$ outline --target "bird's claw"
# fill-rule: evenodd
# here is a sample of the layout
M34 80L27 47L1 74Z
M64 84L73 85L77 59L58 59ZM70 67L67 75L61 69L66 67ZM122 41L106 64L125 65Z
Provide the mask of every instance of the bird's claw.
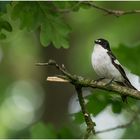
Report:
M114 78L113 78L104 86L109 86L114 80Z
M104 79L106 78L104 77L102 77L96 80L98 82L103 80Z

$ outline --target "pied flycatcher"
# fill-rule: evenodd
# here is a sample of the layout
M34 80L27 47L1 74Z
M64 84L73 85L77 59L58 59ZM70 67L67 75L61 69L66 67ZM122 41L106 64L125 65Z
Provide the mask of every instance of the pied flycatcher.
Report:
M92 65L97 75L102 78L112 79L118 83L120 83L122 85L132 88L136 90L140 90L140 78L138 76L131 73L127 69L122 66L113 54L110 48L109 42L107 40L103 39L98 39L94 41L96 42L95 43L94 48L92 54ZM122 96L123 101L127 100L125 95L123 98Z

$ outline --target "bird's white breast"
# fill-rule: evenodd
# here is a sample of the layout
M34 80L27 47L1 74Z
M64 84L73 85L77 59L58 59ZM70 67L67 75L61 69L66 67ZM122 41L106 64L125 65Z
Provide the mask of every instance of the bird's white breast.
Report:
M103 47L97 44L95 44L94 49L92 55L92 65L94 69L98 76L99 75L101 77L108 78L110 79L115 78L115 80L120 81L120 82L124 80L122 76L118 70L112 63L111 59L107 53L108 50L103 48ZM118 61L117 63L119 63Z

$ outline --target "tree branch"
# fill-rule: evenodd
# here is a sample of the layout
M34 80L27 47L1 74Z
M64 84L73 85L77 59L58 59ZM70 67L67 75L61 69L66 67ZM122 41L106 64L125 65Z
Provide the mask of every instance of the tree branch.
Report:
M40 66L47 66L49 65L54 66L63 74L61 75L50 77L47 78L48 81L63 82L68 82L74 85L78 95L78 98L81 108L85 121L87 125L87 131L84 137L84 138L88 138L90 136L91 132L94 134L99 133L105 132L113 130L120 128L123 128L131 124L133 124L132 123L134 119L127 124L118 126L113 128L108 129L106 130L98 131L95 133L95 129L94 128L95 124L92 120L88 111L86 108L85 102L82 93L82 87L87 87L96 88L108 91L112 91L117 94L121 95L125 95L133 98L138 99L140 100L140 92L136 90L123 86L121 86L116 83L114 83L108 84L108 81L99 81L86 79L80 76L77 76L69 73L64 66L64 65L61 66L57 64L54 60L49 60L49 62L47 63L38 63L35 65Z
M93 135L95 135L95 128L94 130L95 123L93 122L87 109L86 106L82 93L82 87L78 85L76 85L75 88L77 92L79 103L81 107L82 112L86 123L87 125L87 131L85 135L84 134L84 139L90 138L89 137L92 131Z
M99 10L104 12L109 15L113 15L117 17L124 15L133 14L138 14L139 13L140 15L140 10L137 9L124 11L125 10L117 10L109 9L102 7L98 6L95 4L93 3L95 2L87 1L82 1L78 2L72 9L61 9L57 8L57 11L63 13L65 13L72 12L75 7L80 6L80 4L82 4L86 5L90 7L92 7Z
M79 104L80 104L83 115L87 126L87 130L84 136L84 139L90 138L89 137L92 131L93 135L95 135L95 131L94 126L95 126L95 122L93 122L88 111L86 107L86 102L85 104L84 98L82 92L82 85L75 81L76 76L74 74L74 76L67 72L65 67L64 66L63 64L61 68L54 60L49 60L49 62L47 63L38 63L35 65L41 66L52 65L54 66L61 71L63 75L59 75L58 77L54 76L56 77L48 77L47 79L48 81L63 82L69 82L73 83L77 92Z
M135 14L140 13L140 10L130 10L126 11L120 10L113 10L101 7L96 5L92 2L88 1L83 2L87 5L102 11L108 14L109 15L113 15L117 17L124 15L131 14Z
M98 131L96 131L96 134L107 132L112 131L117 129L121 129L126 128L131 125L133 124L133 123L137 118L140 112L140 110L139 110L136 112L135 113L131 120L127 123L122 125L118 125L118 126L107 129Z
M64 80L64 81L68 81L68 82L73 84L74 85L78 85L78 84L82 86L80 87L87 87L96 88L108 91L112 91L117 94L121 95L125 95L133 98L138 99L140 100L140 91L135 90L128 87L118 85L117 83L113 83L112 81L112 83L108 85L108 81L99 81L87 79L83 77L75 75L70 74L65 68L64 65L60 66L53 60L49 60L49 62L47 63L38 63L35 65L40 66L46 66L51 65L56 67L63 75L59 75L56 77L54 78L60 78ZM50 81L49 77L48 78ZM58 81L59 83L59 80Z

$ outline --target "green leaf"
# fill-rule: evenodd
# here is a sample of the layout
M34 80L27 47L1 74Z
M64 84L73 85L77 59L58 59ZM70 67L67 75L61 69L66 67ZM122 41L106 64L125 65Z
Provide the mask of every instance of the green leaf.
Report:
M40 36L41 43L43 46L47 46L52 42L55 47L58 48L62 47L64 48L68 48L69 46L67 36L70 30L69 26L68 26L65 24L63 22L60 17L57 17L51 16L49 14L48 19L45 20L41 27L41 31Z
M67 38L68 33L70 32L70 28L65 24L64 24L62 20L58 17L59 18L55 18L53 20L55 21L52 21L52 27L53 29L52 30L57 34L53 34L53 38L52 40L53 44L57 47L55 48L65 47L63 48L68 48L69 46Z
M94 94L92 94L87 97L84 97L88 100L88 104L87 102L86 106L89 112L93 114L93 116L96 116L97 115L110 104L113 102L117 101L116 100L112 100L112 97L110 95L114 94L112 93L107 93L107 91L96 90L96 92L94 89ZM82 112L81 111L79 112L74 114L75 119L74 120L75 122L80 124L84 122L84 120Z
M73 120L77 123L80 124L84 122L84 120L82 112L81 111L79 112L74 114L75 119Z
M52 125L49 124L45 125L44 123L40 122L38 123L33 126L32 125L31 132L31 138L34 139L42 139L45 138L43 139L53 138L53 139L57 138L56 133Z
M0 12L6 12L6 8L7 4L8 4L12 1L0 1Z
M20 19L20 27L21 29L26 28L30 31L31 30L35 30L35 29L40 27L40 39L41 43L43 46L47 46L51 43L57 48L64 47L62 48L67 48L69 47L68 38L68 34L70 31L70 29L68 25L63 22L65 21L61 19L63 18L56 12L55 11L55 7L54 3L46 2L18 2L13 8L12 14L12 18L15 19Z
M6 35L4 33L0 33L0 38L1 40L6 38Z
M11 32L12 31L12 27L9 22L4 20L0 19L0 30L5 29L6 31Z
M112 111L115 113L121 113L123 105L121 104L123 104L122 101L116 101L118 100L112 102Z
M41 44L44 46L48 46L51 42L52 34L52 30L50 25L46 22L46 24L42 24L41 26L40 37Z
M88 100L87 107L88 109L90 113L91 113L95 116L99 114L109 103L110 105L111 99L112 98L108 95L107 91L96 90L95 92L94 90L94 94L90 95L88 98L89 102Z
M26 27L29 31L31 30L35 30L39 25L41 20L43 17L42 13L41 12L38 4L36 3L38 2L18 2L13 8L12 14L12 18L15 19L13 20L20 19L20 28L22 29Z

